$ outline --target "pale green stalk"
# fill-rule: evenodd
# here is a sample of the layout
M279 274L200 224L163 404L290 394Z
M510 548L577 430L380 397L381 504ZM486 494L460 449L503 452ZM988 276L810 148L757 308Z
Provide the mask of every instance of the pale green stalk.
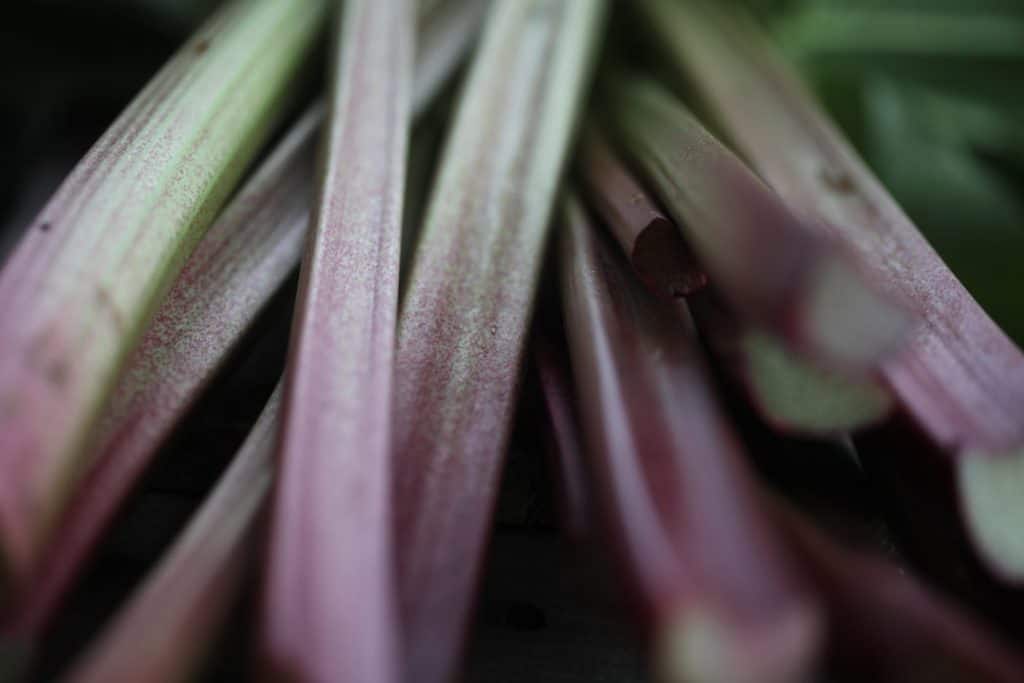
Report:
M88 461L84 447L119 371L159 299L277 121L317 41L328 0L252 0L231 3L211 19L158 74L83 159L35 221L0 276L0 420L0 553L17 582L23 581L38 559L38 552Z

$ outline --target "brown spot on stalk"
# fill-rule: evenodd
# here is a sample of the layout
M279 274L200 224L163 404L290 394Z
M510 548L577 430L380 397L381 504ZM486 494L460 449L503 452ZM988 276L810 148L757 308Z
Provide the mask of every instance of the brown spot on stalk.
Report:
M210 46L210 42L208 38L203 38L196 44L195 49L195 53L198 55L202 55L208 50Z
M836 192L844 194L851 194L855 189L855 185L853 179L844 171L830 167L826 167L821 170L821 179L830 189Z
M62 359L57 359L45 365L44 378L53 386L59 389L67 384L70 374L70 369L66 362Z
M116 331L120 336L125 330L125 326L123 318L119 309L109 291L103 285L98 285L95 291L96 301L102 309L106 311Z
M52 228L51 223L47 221L43 221L38 225L40 232L48 232Z

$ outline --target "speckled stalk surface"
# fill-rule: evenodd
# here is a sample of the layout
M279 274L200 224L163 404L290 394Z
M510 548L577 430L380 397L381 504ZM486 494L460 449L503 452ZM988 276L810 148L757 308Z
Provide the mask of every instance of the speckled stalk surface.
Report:
M281 389L279 384L230 466L165 557L74 666L68 680L73 683L107 683L111 681L130 681L134 683L170 683L189 680L196 672L238 594L245 573L246 559L274 476L273 458L278 428Z
M833 656L842 670L867 680L883 683L901 683L912 680L958 683L1014 683L1024 674L1024 660L984 626L962 612L951 602L887 560L847 548L834 541L780 499L774 499L771 506L771 517L784 531L788 544L806 567L828 608L831 627Z
M260 675L275 680L387 683L397 680L398 664L396 607L394 597L390 467L392 378L397 307L402 213L409 135L411 130L416 5L410 0L349 0L339 11L321 174L308 245L302 267L286 377L278 458L280 475L274 493L260 629Z
M312 52L328 2L320 0L233 2L217 14L173 57L83 159L40 214L0 275L0 424L0 561L6 561L15 583L24 580L36 562L41 545L89 461L84 447L119 371L158 300L272 128L307 55Z
M856 254L861 267L881 290L901 300L922 320L904 353L883 366L882 374L899 404L941 448L957 458L961 503L974 543L990 567L1008 581L1024 581L1024 355L978 305L815 102L811 94L748 19L723 13L720 7L694 1L643 0L642 7L671 67L691 82L717 122L752 166L792 207L817 220L812 224ZM847 310L837 305L835 316L847 316Z
M498 486L549 220L603 22L604 0L519 0L494 4L455 114L401 310L395 376L394 431L398 564L406 682L442 683L455 673L467 628Z
M324 113L322 105L314 105L294 126L204 236L161 305L120 380L101 422L95 445L96 460L73 497L41 560L40 564L0 627L2 637L29 640L44 628L128 493L176 426L232 356L265 307L298 266L303 249L313 195L316 144ZM445 7L459 9L423 19L418 46L413 108L418 115L424 113L465 55L480 19L479 0L449 0Z
M578 157L579 173L587 202L593 207L627 256L641 280L659 296L678 297L694 293L706 285L707 278L683 238L679 229L665 214L612 148L598 124L590 122L585 129L579 147Z
M738 314L767 328L809 360L854 374L871 371L897 348L907 330L907 321L895 304L879 296L854 268L853 262L789 207L737 157L717 140L680 101L651 79L618 75L609 79L606 98L608 117L624 155L632 161L680 228L717 289ZM845 309L845 317L835 316L834 307L840 303Z
M663 681L802 681L816 667L824 624L809 585L783 549L782 540L769 524L737 439L719 408L686 305L659 300L647 293L629 271L625 262L587 220L577 203L568 201L560 249L563 304L584 433L596 484L596 501L613 543L618 565L627 578L654 638L654 669Z
M121 378L100 423L95 463L83 478L42 557L39 569L22 590L21 601L4 624L4 636L28 638L44 627L131 488L145 470L164 441L232 355L261 312L297 266L303 246L313 191L315 140L322 110L315 107L297 124L244 187L198 245L154 317Z

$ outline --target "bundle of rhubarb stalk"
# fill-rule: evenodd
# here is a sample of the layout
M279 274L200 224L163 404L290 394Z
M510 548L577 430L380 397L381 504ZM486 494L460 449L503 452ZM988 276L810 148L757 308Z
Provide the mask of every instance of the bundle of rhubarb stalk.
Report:
M177 26L219 3L67 175L10 249L0 271L0 680L98 681L271 680L373 683L522 680L771 683L833 681L1024 681L1024 356L1011 337L1023 337L1024 206L1012 188L1024 175L1013 78L1024 62L1024 14L1012 3L730 2L707 0L236 0L180 4ZM549 649L575 653L568 665L504 661L480 634L498 622L529 634L534 650L560 618ZM605 667L602 640L552 606L566 593L623 630L623 660ZM527 601L491 601L487 549L499 557L510 527L522 537L503 581ZM149 547L146 565L111 594L93 588L123 571L110 545ZM153 481L191 489L196 504L157 519Z

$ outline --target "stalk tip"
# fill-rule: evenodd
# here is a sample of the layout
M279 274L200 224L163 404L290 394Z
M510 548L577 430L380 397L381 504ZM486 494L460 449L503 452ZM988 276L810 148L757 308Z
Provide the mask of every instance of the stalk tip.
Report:
M799 683L810 680L815 670L823 626L820 614L808 604L801 604L780 618L760 624L752 629L731 621L726 616L707 609L689 609L662 627L656 636L654 660L655 679L661 683Z
M752 330L743 335L742 342L748 367L745 376L751 397L767 421L781 429L816 435L829 435L857 429L879 422L889 415L894 404L889 392L873 380L850 377L821 369L789 352L782 343L766 333Z
M1005 581L1017 585L1024 585L1024 447L1003 453L969 452L962 454L956 468L960 502L969 533L975 548L990 569Z
M905 309L866 284L864 276L841 259L825 259L813 274L811 286L806 289L813 294L805 304L804 315L798 317L808 329L798 336L807 339L812 347L842 367L853 369L865 369L877 366L878 361L898 351L909 336L916 321Z

